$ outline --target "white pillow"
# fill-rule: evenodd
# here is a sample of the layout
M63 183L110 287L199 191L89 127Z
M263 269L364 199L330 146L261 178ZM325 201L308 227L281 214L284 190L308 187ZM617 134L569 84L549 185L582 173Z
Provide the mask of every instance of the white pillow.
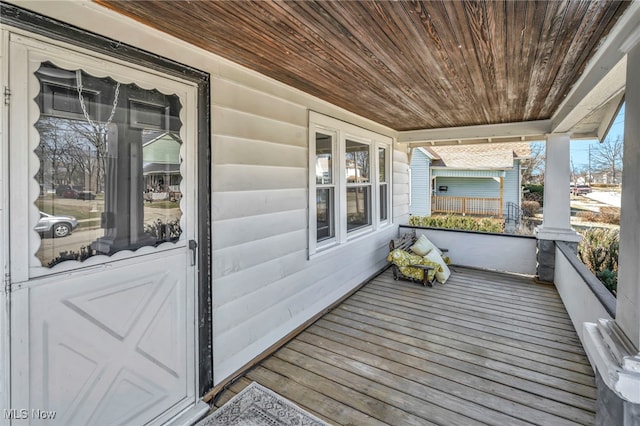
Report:
M424 235L420 235L416 242L413 246L410 247L411 251L418 255L422 256L426 255L434 249L436 249L439 254L441 253L439 249Z
M424 258L440 265L441 269L436 272L435 277L437 281L443 284L446 282L450 275L450 270L448 266L439 253L435 250L431 250Z

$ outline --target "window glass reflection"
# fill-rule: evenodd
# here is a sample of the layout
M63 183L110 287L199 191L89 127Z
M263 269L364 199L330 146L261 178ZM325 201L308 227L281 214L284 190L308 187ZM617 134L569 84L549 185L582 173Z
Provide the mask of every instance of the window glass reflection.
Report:
M178 241L181 234L180 149L181 145L179 112L181 107L177 96L140 88L134 84L121 84L110 78L94 77L81 70L66 70L44 62L35 74L40 83L40 92L36 98L40 109L40 116L35 126L39 134L39 144L35 151L41 165L34 176L41 188L36 204L41 213L38 222L32 226L42 237L37 253L42 265L51 267L66 260L84 260L97 254L110 255L122 250L135 250L143 246L156 246L164 242Z
M335 237L335 228L333 218L334 192L333 188L321 188L323 189L317 189L316 213L317 211L317 241L323 241Z
M320 133L316 133L316 162L315 166L316 172L316 184L329 184L333 183L332 168L333 153L332 148L332 136Z
M370 181L370 172L369 149L368 145L349 140L346 140L346 150L345 161L347 181L349 183L366 183Z
M346 191L347 199L347 230L348 232L371 225L371 186L362 186L360 187L348 187Z

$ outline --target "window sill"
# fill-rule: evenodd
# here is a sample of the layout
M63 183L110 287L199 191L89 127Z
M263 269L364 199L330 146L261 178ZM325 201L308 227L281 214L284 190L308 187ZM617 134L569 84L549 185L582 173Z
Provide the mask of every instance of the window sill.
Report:
M357 231L353 231L352 233L348 234L346 240L342 242L334 241L316 247L315 252L308 255L308 260L314 259L348 246L354 242L387 230L394 225L391 223L386 223L375 230L371 227L364 228Z

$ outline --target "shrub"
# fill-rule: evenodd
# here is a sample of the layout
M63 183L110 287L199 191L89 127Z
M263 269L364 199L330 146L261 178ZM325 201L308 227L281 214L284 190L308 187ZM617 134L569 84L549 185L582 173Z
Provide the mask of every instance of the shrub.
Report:
M524 189L523 194L523 205L525 201L537 202L541 206L543 206L544 198L544 185L527 185L522 189Z
M411 216L408 224L415 226L441 228L498 233L504 232L504 220L495 218L479 218L470 216L452 215L446 215L442 216Z
M601 207L599 214L591 211L580 211L575 215L580 218L584 221L590 222L594 222L612 224L620 224L620 208L616 207Z
M614 190L619 188L621 186L617 184L593 183L591 183L590 186L596 188L603 188L610 189Z
M523 201L521 207L524 216L527 217L533 217L540 209L540 203L536 201Z
M599 216L598 221L603 223L614 224L620 224L620 208L616 207L601 207Z
M592 211L581 211L576 214L577 218L578 216L582 221L591 222L597 222L598 220L598 214Z
M524 186L524 189L529 191L531 193L538 193L543 194L544 192L544 185L540 184L529 184Z
M608 269L603 270L598 272L596 276L605 286L611 293L615 295L617 291L617 272L614 272Z
M607 288L615 295L617 284L618 256L619 252L619 230L615 229L599 228L591 228L581 232L583 236L583 240L578 245L578 257Z
M50 268L62 262L69 260L83 261L95 255L96 251L89 246L81 246L79 252L73 251L61 251L58 256L52 259L47 265Z

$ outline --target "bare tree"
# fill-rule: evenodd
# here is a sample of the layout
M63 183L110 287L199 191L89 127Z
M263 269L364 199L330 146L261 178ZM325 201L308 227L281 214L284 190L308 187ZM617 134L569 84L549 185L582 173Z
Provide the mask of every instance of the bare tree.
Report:
M39 132L40 138L40 142L38 146L35 150L36 155L40 158L41 165L36 175L36 177L41 184L45 184L52 187L45 189L52 189L58 184L65 174L64 160L65 144L65 132L60 130L55 119L47 117L38 121L35 126Z
M521 165L522 171L522 183L525 184L534 183L534 176L543 178L545 170L545 157L546 147L544 143L530 143L531 154L531 158L523 160Z
M613 183L615 184L619 182L618 175L622 171L623 139L619 136L614 140L608 139L608 138L595 148L591 156L591 163L595 171L607 172L607 183Z
M576 183L589 183L589 171L587 167L582 165L575 166L573 159L571 159L571 182Z
M86 122L77 120L53 117L46 117L41 119L35 124L40 134L40 144L36 150L42 164L36 177L42 183L55 186L61 183L80 185L88 189L103 191L103 184L102 179L105 172L105 152L104 135L96 133Z

